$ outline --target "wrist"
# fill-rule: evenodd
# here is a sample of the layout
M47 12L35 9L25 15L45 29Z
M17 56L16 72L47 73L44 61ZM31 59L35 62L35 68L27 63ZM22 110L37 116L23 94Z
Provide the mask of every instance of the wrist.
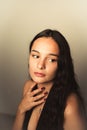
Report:
M25 113L19 104L17 112L18 115L25 115Z

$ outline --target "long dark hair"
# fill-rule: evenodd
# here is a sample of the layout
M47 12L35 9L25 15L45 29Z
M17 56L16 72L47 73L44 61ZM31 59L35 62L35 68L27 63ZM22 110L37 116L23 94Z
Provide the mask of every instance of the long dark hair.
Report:
M58 44L60 52L59 54L58 65L58 69L56 73L55 80L55 88L54 95L57 100L58 98L57 104L58 102L58 111L60 111L56 113L59 113L58 122L59 126L57 127L61 130L63 129L64 117L64 112L66 105L66 101L69 95L73 93L75 93L77 96L79 100L79 104L80 102L81 106L84 106L83 101L83 99L80 93L79 85L78 84L76 80L76 76L74 72L73 60L72 59L69 45L67 41L63 35L58 31L56 30L47 29L37 34L33 39L30 44L29 51L31 51L32 46L35 40L42 37L50 37ZM50 108L54 110L56 108Z

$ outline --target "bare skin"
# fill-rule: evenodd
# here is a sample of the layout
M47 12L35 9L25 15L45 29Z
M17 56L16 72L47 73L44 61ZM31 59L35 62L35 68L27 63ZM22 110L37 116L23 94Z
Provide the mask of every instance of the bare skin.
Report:
M25 111L30 109L35 106L37 106L34 109L30 119L30 121L28 125L28 130L36 130L36 128L41 112L39 115L38 111L39 113L39 108L42 108L43 109L45 101L46 100L43 100L47 98L47 94L45 97L42 93L47 92L49 91L47 90L46 92L46 90L42 92L43 91L39 89L41 88L39 88L32 93L31 90L36 83L30 80L29 82L28 80L24 87L23 98L20 104L19 105L16 117L13 128L13 130L22 130L23 123L25 115ZM78 103L78 100L75 94L73 94L68 98L67 103L64 114L65 119L64 126L64 130L86 130L85 123L83 118L80 112L79 107L80 107ZM34 94L38 94L38 92L41 92L41 94L40 93L38 98L38 95L35 100L38 99L40 99L39 101L35 102L34 103L32 98L29 97ZM43 97L42 99L39 98Z
M41 116L39 115L38 117L37 113L38 115L37 110L38 112L39 108L43 109L43 106L45 102L47 97L52 85L50 85L49 89L45 90L47 89L43 90L42 88L44 87L40 87L33 91L32 90L36 84L36 83L31 80L29 81L27 81L24 87L23 97L20 104L19 105L18 110L16 116L15 122L14 123L13 130L22 130L24 118L25 117L25 113L26 111L31 109L31 108L35 107L33 111L33 114L31 115L35 114L33 115L37 115L37 120L35 120L35 125L33 124L34 127L37 125L39 117ZM32 124L32 121L31 121L29 127L28 125L28 129ZM38 95L34 97L33 97L34 95ZM41 94L38 94L39 93ZM34 123L34 120L33 121Z
M65 120L64 126L64 130L86 130L87 129L86 126L86 121L82 112L80 108L82 106L79 105L77 96L74 94L72 94L72 96L71 94L67 100L67 103L64 114Z

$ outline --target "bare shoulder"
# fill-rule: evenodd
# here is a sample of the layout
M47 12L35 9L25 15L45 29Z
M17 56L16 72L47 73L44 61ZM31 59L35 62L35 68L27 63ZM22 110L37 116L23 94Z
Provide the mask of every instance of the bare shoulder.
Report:
M80 110L80 106L81 107L79 103L78 96L76 94L72 94L68 97L66 107L64 113L65 122L64 125L65 130L69 130L67 129L72 130L74 129L75 130L86 130L85 126L86 128L86 126L84 118Z
M78 108L80 107L79 104L78 98L76 94L72 94L68 97L67 101L65 111L64 113L65 117L77 112L81 109Z
M36 83L35 82L31 80L27 80L24 85L23 94L24 96L25 94L32 85L33 87Z

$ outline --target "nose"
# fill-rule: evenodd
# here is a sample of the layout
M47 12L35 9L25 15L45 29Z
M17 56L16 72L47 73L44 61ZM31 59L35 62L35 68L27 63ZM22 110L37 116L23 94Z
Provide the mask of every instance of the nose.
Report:
M37 65L38 68L41 69L45 69L45 61L43 60L39 60L38 64Z

